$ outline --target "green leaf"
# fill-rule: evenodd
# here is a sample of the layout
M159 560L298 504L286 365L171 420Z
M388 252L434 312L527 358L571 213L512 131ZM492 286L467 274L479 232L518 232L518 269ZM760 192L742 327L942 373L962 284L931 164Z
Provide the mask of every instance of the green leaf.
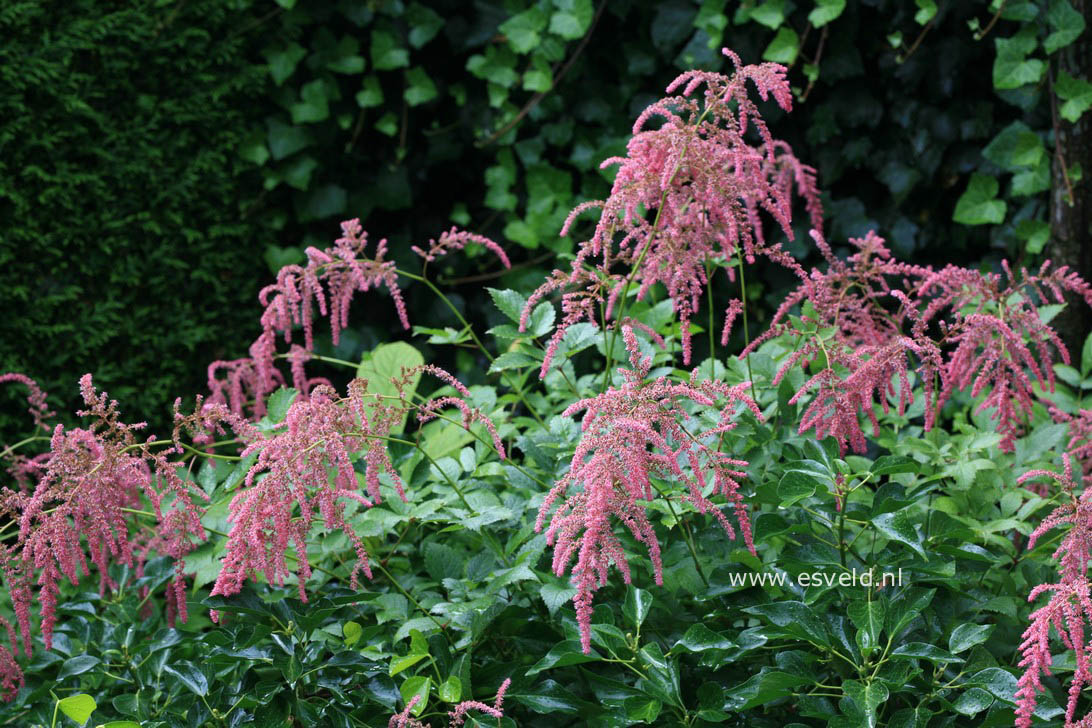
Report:
M1041 252L1049 238L1050 232L1050 226L1045 222L1038 220L1022 220L1016 227L1016 232L1025 242L1026 251L1030 254L1037 254Z
M342 624L342 630L344 641L346 646L351 647L355 645L361 638L363 634L363 629L356 621L347 621Z
M1009 171L1017 171L1022 168L1036 166L1046 153L1042 141L1039 136L1021 121L1014 121L1003 129L983 150L983 156L1000 167Z
M1004 220L1006 209L1006 203L1002 200L996 199L999 188L998 180L992 176L974 173L966 190L957 202L953 215L953 221L967 225L975 225L991 223L998 224Z
M1081 373L1082 377L1087 377L1089 373L1092 373L1092 333L1086 339L1083 346L1081 357Z
M403 371L424 365L424 358L419 350L405 342L394 342L380 345L363 357L357 369L357 377L366 379L368 383L366 392L376 398L395 397L399 395L398 388L391 380L403 378ZM402 394L408 401L413 399L422 373L418 372L410 377L403 388ZM408 413L391 430L392 435L403 431ZM370 417L375 408L375 404L367 403L365 408Z
M576 640L565 640L552 647L547 654L524 673L529 677L549 669L582 663L598 661L603 658L593 649L590 654L583 654L580 642Z
M961 714L971 716L989 708L994 702L994 698L986 691L976 687L971 687L962 693L952 705L952 709Z
M407 86L403 96L409 106L417 106L432 100L438 95L436 85L423 69L419 67L415 67L406 73Z
M914 587L908 589L899 595L890 603L887 616L888 628L888 634L897 639L900 632L928 607L936 593L936 588L924 589Z
M784 22L785 16L785 4L784 0L767 0L760 5L752 9L749 14L750 19L772 30L776 30L781 27Z
M800 470L789 470L784 473L777 487L777 495L781 500L780 506L784 508L813 495L820 484L811 474Z
M909 511L912 506L898 511L880 514L872 519L872 524L887 538L905 544L913 550L924 560L928 560L922 545L922 540L911 521Z
M379 106L383 103L384 97L378 78L372 75L363 78L362 84L364 88L356 94L355 99L358 105L362 108L369 108Z
M315 158L309 155L300 155L293 158L280 170L283 180L289 185L298 190L306 190L309 186L312 174L319 164ZM299 249L291 249L294 251Z
M311 123L325 120L330 117L326 84L323 79L316 79L305 84L300 90L301 102L292 104L290 108L291 117L294 124Z
M141 728L140 724L134 721L124 720L119 721L112 721L102 724L97 728Z
M824 621L819 618L809 606L799 601L788 600L744 608L744 612L765 617L787 634L805 641L825 646L830 644L829 631Z
M554 0L554 4L557 10L550 16L549 31L567 40L574 40L582 37L590 26L594 15L594 9L591 0Z
M450 703L458 703L462 695L462 687L460 679L456 675L451 675L439 686L438 691L439 697L442 701Z
M267 401L267 416L273 422L278 424L284 421L288 411L300 392L294 388L286 387L281 387L270 395Z
M962 662L963 660L933 645L919 642L910 642L900 646L891 652L892 659L924 659L937 664L945 664L955 662Z
M725 650L733 648L735 644L731 639L708 628L704 623L698 622L690 627L680 640L678 640L672 648L673 653L677 647L692 652L701 652L714 649L721 649Z
M816 0L816 7L809 13L808 19L816 29L823 26L839 17L843 12L846 6L846 0Z
M722 709L742 712L777 699L791 695L796 687L811 682L808 678L763 666L758 674L727 691L727 699Z
M408 40L412 47L418 49L425 45L434 38L443 27L444 23L444 18L430 8L414 1L406 11L406 20L409 26Z
M1037 46L1034 26L1028 25L1019 33L1011 38L995 38L996 56L993 69L993 83L996 90L1015 89L1027 84L1038 83L1045 71L1046 65L1042 60L1026 58Z
M870 469L871 474L878 476L902 473L917 473L920 468L919 464L913 459L905 456L895 455L884 455L877 459Z
M371 55L373 68L377 70L392 70L409 66L408 51L400 46L395 37L389 33L379 30L371 30Z
M427 654L416 653L412 653L407 655L392 658L388 670L388 674L392 677L411 667L427 657Z
M788 27L781 27L773 39L766 48L762 56L763 60L769 61L786 65L792 64L795 60L799 51L799 37L795 31Z
M935 0L914 0L918 10L914 17L916 23L923 26L929 23L935 16L937 12L937 6Z
M491 364L487 373L493 373L513 369L519 369L540 366L542 362L534 357L521 351L508 351L497 357Z
M96 710L97 706L96 702L90 695L84 694L75 694L59 700L57 704L60 711L66 716L75 721L82 726L88 721L92 713Z
M57 676L56 680L59 681L85 673L100 664L100 659L94 656L85 654L72 657L64 661L60 671Z
M419 695L420 699L410 712L415 716L420 716L426 708L431 689L431 678L423 676L414 676L407 679L400 687L400 693L406 705L415 697Z
M265 50L263 54L269 65L269 69L275 85L279 86L290 77L299 63L307 54L306 50L297 43L293 42L282 49L275 51Z
M305 129L288 125L274 119L267 121L269 149L274 160L281 160L302 149L312 144L313 140L310 135Z
M1047 20L1052 30L1044 42L1044 48L1048 55L1069 45L1078 38L1085 29L1086 25L1085 19L1081 13L1074 9L1068 0L1050 0L1047 16Z
M462 576L463 568L463 561L455 550L445 545L438 543L430 543L425 546L424 553L424 563L429 576L438 581L447 578L457 579Z
M857 680L848 680L843 683L843 689L846 695L851 698L864 713L865 721L864 725L873 728L877 725L877 713L879 706L889 698L889 689L881 682L875 679L867 684Z
M1018 689L1018 682L1016 677L1007 671L999 667L991 667L978 671L967 680L966 684L982 687L995 698L1011 705L1015 703L1015 695Z
M163 668L166 673L174 674L185 687L198 696L208 696L208 680L204 673L195 665L188 661L178 661L167 665Z
M259 166L263 165L270 159L270 154L265 141L265 136L259 128L252 133L240 144L239 151L240 157L247 161Z
M1076 78L1064 70L1060 70L1054 89L1060 99L1064 101L1059 111L1062 117L1070 122L1076 122L1092 105L1092 84L1085 80Z
M992 624L979 625L973 624L961 624L955 628L949 639L949 650L955 654L965 651L976 645L984 643L995 628Z
M486 288L498 310L499 310L513 322L518 324L521 317L522 311L526 304L526 300L519 292L512 290L501 290L490 288Z
M539 594L551 615L567 602L571 600L576 593L576 589L568 586L560 586L550 583L544 583L540 588Z
M847 609L848 615L859 631L858 643L863 653L875 648L878 644L885 620L885 607L881 601L874 599L852 602Z
M548 19L544 11L537 5L513 16L500 25L498 29L505 37L511 48L519 54L526 54L538 46L542 40L540 34L547 26Z
M628 623L638 628L642 625L651 607L652 601L652 596L650 592L637 588L632 585L627 585L625 598L622 608L622 614Z

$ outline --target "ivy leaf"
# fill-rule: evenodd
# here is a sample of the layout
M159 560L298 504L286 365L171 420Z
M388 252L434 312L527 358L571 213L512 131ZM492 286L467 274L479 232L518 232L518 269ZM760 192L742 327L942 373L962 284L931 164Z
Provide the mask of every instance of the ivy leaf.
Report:
M371 33L371 55L373 68L377 70L391 70L409 66L408 51L400 46L394 36L384 31L374 30Z
M1006 209L1006 203L1002 200L997 199L999 184L995 177L976 173L973 174L966 190L957 202L953 215L953 221L966 225L993 224L999 224L1004 220Z
M1050 226L1046 222L1039 220L1022 220L1016 227L1016 232L1025 242L1027 252L1034 255L1041 252L1049 238L1050 232Z
M444 18L430 8L414 1L406 11L406 19L409 29L408 39L411 46L418 49L422 47L432 40L443 27L444 23Z
M321 79L317 79L305 84L301 89L301 102L292 104L290 108L291 117L294 124L318 122L329 118L329 107L325 82Z
M1014 121L1002 130L983 150L983 156L998 166L1009 171L1015 171L1027 167L1035 167L1045 155L1045 149L1039 136L1021 121Z
M547 27L548 20L544 11L537 5L513 16L500 25L498 29L506 38L510 46L516 53L525 54L538 47L541 41L540 33Z
M1054 88L1059 98L1064 101L1059 111L1062 117L1068 121L1075 122L1092 106L1092 83L1072 76L1064 70L1061 70Z
M591 0L554 0L554 4L558 9L551 15L549 27L550 32L567 40L574 40L582 37L589 28L594 16L594 10Z
M993 85L997 90L1015 89L1027 84L1036 83L1041 79L1046 67L1044 61L1037 59L1030 59L1026 56L1035 49L1037 43L1034 33L1034 26L1029 26L1012 38L995 38L996 55L993 71Z
M768 61L789 65L794 62L799 50L799 37L795 31L788 27L781 27L763 53L762 58Z
M415 67L406 73L407 86L403 96L409 106L417 106L432 100L438 95L437 86L421 67Z
M362 108L369 108L381 105L383 102L383 93L377 77L370 75L363 78L363 89L356 94L355 99L358 105Z
M275 85L279 86L290 77L299 63L306 56L307 51L297 43L293 42L281 50L271 51L267 50L263 53L269 65L270 74L274 81Z
M775 30L781 27L785 20L784 0L768 0L751 10L749 14L750 19L772 30Z
M929 23L935 16L937 12L937 6L935 0L914 0L918 10L914 17L915 22L923 26Z
M809 13L808 19L816 29L823 26L839 17L843 12L846 6L846 0L817 0L815 8Z
M1074 9L1068 0L1050 0L1047 16L1047 20L1052 30L1044 41L1044 48L1048 55L1071 44L1085 30L1086 22L1082 14Z

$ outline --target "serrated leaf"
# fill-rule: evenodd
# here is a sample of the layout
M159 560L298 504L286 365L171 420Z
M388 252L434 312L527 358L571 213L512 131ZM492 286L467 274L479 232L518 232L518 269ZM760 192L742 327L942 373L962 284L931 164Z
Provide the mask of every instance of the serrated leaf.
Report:
M551 615L555 613L559 608L572 599L576 592L575 588L567 586L559 586L549 583L544 583L540 588L539 594Z
M393 342L378 346L371 352L363 357L357 369L357 376L368 381L367 393L378 398L398 396L398 390L391 379L401 379L404 370L415 368L424 364L424 357L416 348L404 342ZM402 393L407 400L411 400L420 380L421 375L418 371L407 381ZM392 435L403 431L408 413L390 430ZM375 409L375 405L365 396L365 410L370 416Z
M540 360L522 351L508 351L497 357L491 364L488 371L490 373L500 372L512 369L519 369L542 366Z
M519 293L513 290L502 290L491 288L486 288L498 310L500 311L514 323L518 324L527 300Z

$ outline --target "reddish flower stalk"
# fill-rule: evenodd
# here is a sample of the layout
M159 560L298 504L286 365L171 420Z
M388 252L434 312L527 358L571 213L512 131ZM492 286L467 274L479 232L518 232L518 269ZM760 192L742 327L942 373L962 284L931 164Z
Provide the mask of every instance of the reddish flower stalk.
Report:
M1033 470L1020 477L1017 483L1024 484L1033 479L1046 477L1058 483L1069 497L1069 502L1055 509L1030 535L1027 549L1032 549L1039 538L1054 527L1066 524L1071 525L1053 556L1059 563L1060 579L1057 583L1037 585L1028 596L1029 603L1045 592L1051 595L1048 603L1030 614L1031 623L1023 634L1020 650L1022 658L1018 665L1026 670L1018 681L1016 723L1017 728L1030 728L1038 694L1046 690L1041 681L1041 676L1050 675L1051 657L1049 641L1052 626L1065 647L1074 651L1076 667L1071 679L1066 715L1066 726L1086 725L1092 716L1086 716L1078 723L1074 722L1078 700L1084 687L1092 683L1092 666L1085 632L1086 624L1092 624L1092 602L1087 575L1092 538L1092 491L1086 490L1078 496L1071 459L1067 453L1064 457L1064 474L1043 470Z
M575 402L562 413L567 417L584 410L582 439L574 452L568 473L549 491L539 511L535 530L541 530L552 507L560 500L547 529L547 542L554 547L553 570L560 577L575 558L571 573L578 590L574 600L584 653L589 652L593 593L606 583L611 564L620 571L626 584L631 580L625 548L613 531L612 518L617 518L648 550L657 584L663 583L659 541L644 509L658 494L651 478L664 478L687 485L685 499L701 512L711 512L733 539L735 529L720 509L702 493L712 475L714 495L723 495L732 506L745 543L754 554L749 518L738 486L747 463L717 451L709 442L735 426L732 421L740 404L762 419L756 403L744 393L750 383L732 386L716 381L696 382L696 371L687 385L662 378L646 383L652 360L641 358L632 328L622 328L633 369L620 370L625 380L619 388L612 388L596 397ZM692 419L683 406L688 402L720 411L717 425L692 435L683 424Z
M753 83L763 101L771 95L784 110L791 110L791 94L783 66L770 63L744 66L733 52L723 49L736 67L732 76L692 70L677 77L666 89L669 95L681 87L681 95L669 96L649 106L636 120L626 156L604 160L602 167L620 165L609 199L581 204L572 211L560 234L567 235L576 217L594 207L602 210L592 237L581 244L569 273L558 271L529 299L520 324L523 331L535 304L551 291L566 290L561 301L566 315L551 340L542 373L547 372L551 357L566 329L579 320L593 321L598 306L603 305L608 320L632 280L637 282L639 300L657 283L665 285L681 323L685 364L690 362L689 318L699 310L699 298L709 284L705 266L716 259L742 255L750 264L761 254L804 275L798 264L779 245L765 242L759 210L772 217L791 241L791 197L793 190L805 198L814 228L822 225L822 214L812 168L802 165L784 142L773 139L747 89L747 81ZM754 147L744 139L752 128L762 141ZM701 104L691 96L703 83L706 89ZM654 116L663 121L658 129L647 128ZM629 268L625 276L614 271L618 263Z
M511 268L511 264L505 252L501 246L487 237L466 231L459 231L454 227L442 234L438 240L430 239L430 249L426 251L417 246L412 246L411 250L426 261L430 263L452 251L462 250L467 244L472 242L481 245L495 254L501 261L506 268Z

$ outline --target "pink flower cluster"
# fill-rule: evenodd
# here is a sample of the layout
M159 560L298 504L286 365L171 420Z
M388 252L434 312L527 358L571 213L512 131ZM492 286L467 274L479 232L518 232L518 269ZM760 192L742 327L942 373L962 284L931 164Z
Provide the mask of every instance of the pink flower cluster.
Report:
M240 591L244 582L260 573L272 584L282 584L291 573L296 573L300 600L307 601L305 585L312 573L307 553L310 531L319 518L326 529L343 531L351 542L358 557L349 578L355 589L359 572L372 577L365 546L346 520L345 504L352 500L367 508L381 501L380 476L386 473L401 499L406 500L403 483L392 463L386 445L386 439L409 411L416 411L421 423L436 418L444 407L453 406L461 412L465 428L478 421L491 433L496 451L504 458L504 446L491 420L456 396L440 396L419 405L412 403L404 387L419 373L430 373L454 388L461 397L469 397L469 391L447 372L430 364L408 370L392 381L400 395L394 398L381 398L369 393L367 379L356 379L349 383L347 398L340 398L330 385L315 386L310 397L297 397L288 410L282 426L270 434L261 433L224 410L210 412L206 428L218 417L226 420L247 444L240 455L259 454L229 506L230 529L223 564L211 594L229 596ZM361 494L354 463L358 455L365 465L362 481L367 495ZM285 556L290 545L296 556ZM295 562L295 569L290 568L289 557Z
M1060 565L1060 579L1057 583L1037 585L1028 596L1029 603L1045 593L1050 595L1049 603L1030 614L1031 623L1023 634L1020 649L1022 658L1018 665L1026 670L1018 682L1016 717L1016 728L1030 728L1039 692L1045 691L1040 676L1050 675L1051 657L1049 639L1051 627L1057 632L1066 648L1073 650L1076 658L1076 667L1070 683L1066 719L1067 728L1077 725L1074 721L1078 701L1083 688L1092 683L1091 645L1086 642L1085 624L1092 624L1092 603L1087 572L1092 541L1092 491L1086 490L1079 495L1070 457L1065 455L1063 474L1042 470L1029 471L1017 480L1022 484L1037 478L1045 477L1060 483L1070 501L1055 509L1030 535L1028 549L1033 548L1037 540L1052 528L1068 523L1070 527L1054 554ZM1085 725L1092 715L1083 718L1079 725Z
M649 550L656 584L663 584L659 541L646 513L646 505L660 493L652 479L659 478L686 485L685 499L701 513L711 512L733 539L735 530L719 507L703 494L711 477L713 495L722 495L732 507L746 546L754 553L749 518L738 486L746 463L716 449L719 436L735 427L732 421L740 404L762 419L756 403L744 393L750 383L733 386L714 380L698 381L695 375L687 385L662 378L646 382L652 360L641 357L633 329L624 326L623 333L633 369L621 370L625 383L598 396L573 403L562 414L569 417L583 410L582 437L571 459L569 472L550 489L539 511L535 530L541 530L551 509L560 501L546 530L547 542L553 546L553 571L560 577L575 558L571 573L578 591L573 600L581 633L582 649L589 653L592 604L595 591L605 585L611 564L620 571L626 584L631 580L626 553L611 524L615 517ZM718 412L716 424L697 431L703 425L685 409L687 402Z
M167 461L167 452L152 450L153 437L141 442L135 434L145 425L122 423L116 402L95 390L90 373L80 379L80 388L87 410L77 413L93 419L90 427L67 430L59 424L53 431L48 456L38 461L39 478L31 491L4 490L0 496L0 514L19 526L14 542L0 547L0 566L17 619L24 654L30 656L31 606L37 601L46 649L51 647L60 581L65 578L75 585L94 566L98 573L100 594L117 586L108 574L111 563L126 564L140 573L150 549L175 557L176 575L168 590L170 603L181 619L186 619L182 558L206 535L200 521L203 511L198 501L204 495L186 484L177 471L185 464ZM18 682L11 670L17 668L13 655L18 652L11 626L4 623L12 639L12 651L0 653L0 672L6 689ZM143 500L152 505L155 526L132 532L133 514L141 512Z
M865 438L858 421L863 411L878 432L875 403L887 413L890 399L897 396L900 415L913 400L910 371L917 373L925 393L925 430L932 428L941 407L958 391L968 391L972 397L984 396L977 411L991 411L998 422L1002 451L1011 451L1033 406L1036 382L1044 391L1054 391L1054 351L1067 364L1070 355L1053 329L1041 318L1038 306L1052 301L1063 302L1066 290L1080 294L1092 306L1092 289L1064 266L1052 270L1047 260L1035 274L1023 269L1018 277L1003 263L1003 275L953 266L938 270L894 261L881 238L870 232L864 239L849 239L857 251L844 261L837 259L820 234L811 233L828 263L827 272L812 271L776 311L771 327L743 352L744 356L777 335L789 333L800 342L777 374L775 385L797 364L811 365L813 373L790 401L795 405L813 392L800 424L800 433L814 428L818 437L835 436L842 449L865 450ZM806 302L811 311L795 321L790 315L793 308Z
M737 69L731 76L692 70L677 77L666 89L669 95L681 87L681 93L653 103L636 120L626 156L607 159L601 167L620 165L610 196L604 201L582 203L572 211L560 234L568 235L576 218L588 209L602 209L592 237L581 244L569 272L557 271L529 298L520 326L525 330L531 310L545 295L561 289L565 316L549 344L543 374L567 328L580 320L594 321L599 304L605 305L605 319L610 319L632 280L639 284L637 296L641 300L657 282L664 285L681 322L684 364L691 359L689 318L698 311L700 297L709 282L705 268L716 259L742 255L750 264L761 254L804 274L797 263L777 244L766 243L760 210L772 217L789 240L793 189L805 198L813 227L821 228L822 214L813 169L798 162L785 142L773 139L747 89L749 80L764 101L771 95L784 110L791 111L791 96L785 67L771 63L744 66L732 51L723 49ZM761 141L754 147L744 139L752 129ZM702 84L706 89L701 103L691 97ZM654 117L663 121L658 128L649 128ZM621 264L629 273L615 270Z
M502 708L504 696L511 683L511 678L503 680L492 706L474 700L462 701L455 706L454 710L449 712L449 719L448 728L458 728L463 725L470 710L477 710L498 720L504 717ZM407 703L402 712L392 716L388 723L388 728L427 728L426 724L412 717L412 710L422 701L419 694L413 696Z

